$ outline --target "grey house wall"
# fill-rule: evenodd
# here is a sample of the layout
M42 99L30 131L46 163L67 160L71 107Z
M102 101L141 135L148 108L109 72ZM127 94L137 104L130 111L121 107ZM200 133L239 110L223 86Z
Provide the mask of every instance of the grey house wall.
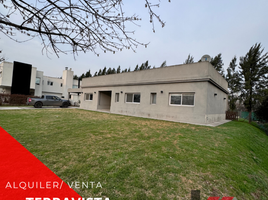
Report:
M112 113L151 118L174 121L181 122L201 124L205 124L218 121L225 119L225 113L227 106L227 89L228 85L226 81L214 68L209 62L201 62L193 64L180 65L154 69L110 75L88 78L83 79L82 92L83 90L83 98L81 102L81 108L92 110L99 110L104 109L108 110ZM183 93L188 92L194 93L194 105L188 106L169 105L170 93ZM126 102L126 93L140 93L140 103L130 103ZM84 100L84 96L87 92L93 94L93 100ZM156 104L151 104L151 93L156 93ZM114 101L116 93L119 93L119 102ZM105 94L108 90L111 96ZM107 104L110 99L110 105ZM106 102L106 105L100 102Z

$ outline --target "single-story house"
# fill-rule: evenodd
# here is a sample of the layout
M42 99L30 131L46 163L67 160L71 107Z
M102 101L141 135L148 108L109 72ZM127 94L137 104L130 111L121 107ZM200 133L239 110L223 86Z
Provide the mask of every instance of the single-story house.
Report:
M82 93L80 108L96 111L106 111L111 113L141 117L181 122L197 124L207 124L220 121L225 120L225 111L227 110L228 86L227 82L215 69L208 61L189 64L185 64L132 72L92 77L83 79L80 91Z

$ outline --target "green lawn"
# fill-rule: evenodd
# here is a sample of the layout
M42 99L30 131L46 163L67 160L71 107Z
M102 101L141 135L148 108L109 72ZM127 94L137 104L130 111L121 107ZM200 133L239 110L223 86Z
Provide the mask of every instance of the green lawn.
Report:
M101 182L102 188L87 189L79 189L75 190L83 197L106 196L111 200L128 199L190 199L191 190L197 189L201 190L201 200L206 199L210 196L236 196L238 200L247 199L268 199L268 137L261 131L245 122L231 122L215 128L163 121L117 115L74 109L37 109L35 110L16 110L0 111L0 125L14 137L61 178L66 182L76 181L81 182Z

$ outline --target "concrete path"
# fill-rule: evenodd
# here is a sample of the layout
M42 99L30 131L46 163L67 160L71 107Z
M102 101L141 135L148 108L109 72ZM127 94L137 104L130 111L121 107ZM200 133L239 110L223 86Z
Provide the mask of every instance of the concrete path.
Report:
M226 123L232 121L230 120L223 120L223 121L211 123L206 125L207 126L215 127Z
M28 109L65 109L67 108L62 108L58 106L44 106L41 108L35 108L32 106L25 106L27 107L21 106L18 107L14 106L0 106L0 110L13 110ZM77 107L67 107L71 109L74 108L79 108Z

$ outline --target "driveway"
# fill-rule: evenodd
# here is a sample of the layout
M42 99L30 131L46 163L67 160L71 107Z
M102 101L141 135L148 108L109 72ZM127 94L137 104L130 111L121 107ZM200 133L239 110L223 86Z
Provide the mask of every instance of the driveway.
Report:
M32 106L24 106L26 107L22 106L17 107L15 106L0 106L0 110L16 110L20 109L18 110L23 109L66 109L66 108L62 108L58 106L44 106L41 108L35 108ZM72 107L67 107L70 109L74 108L78 108L79 107L74 107L70 106Z

